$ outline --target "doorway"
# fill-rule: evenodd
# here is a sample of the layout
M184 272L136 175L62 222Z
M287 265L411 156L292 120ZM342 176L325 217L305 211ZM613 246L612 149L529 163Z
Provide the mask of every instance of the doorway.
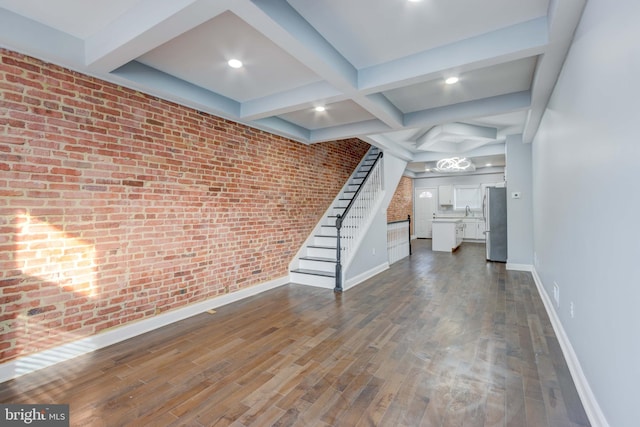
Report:
M436 197L437 195L436 188L415 188L414 199L415 230L416 238L432 238L432 222L436 209Z

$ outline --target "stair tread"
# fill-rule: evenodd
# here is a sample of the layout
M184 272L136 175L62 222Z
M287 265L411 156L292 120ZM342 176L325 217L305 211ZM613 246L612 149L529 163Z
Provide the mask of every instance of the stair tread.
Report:
M327 277L335 277L335 273L317 270L305 269L295 269L290 271L293 273L296 273L313 275Z
M331 247L333 246L314 245L309 245L306 247L311 248L329 249L337 250L336 249L338 248L335 246Z
M320 257L308 256L304 256L299 258L302 260L316 261L323 262L335 263L337 259L333 258Z

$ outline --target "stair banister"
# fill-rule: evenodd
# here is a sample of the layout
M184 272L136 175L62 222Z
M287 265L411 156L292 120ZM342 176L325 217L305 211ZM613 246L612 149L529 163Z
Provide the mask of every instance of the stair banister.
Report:
M343 217L338 213L336 218L337 242L336 264L335 273L336 283L334 291L339 293L343 291L342 282L342 276L341 253L341 233L342 221Z
M341 239L341 230L343 222L349 213L352 207L358 199L361 193L361 190L366 187L366 185L372 173L375 169L379 161L383 156L383 152L380 152L377 156L363 180L362 184L361 184L345 209L342 215L338 214L336 218L337 241L336 250L336 283L334 291L339 293L343 291L342 265L341 254L342 250Z

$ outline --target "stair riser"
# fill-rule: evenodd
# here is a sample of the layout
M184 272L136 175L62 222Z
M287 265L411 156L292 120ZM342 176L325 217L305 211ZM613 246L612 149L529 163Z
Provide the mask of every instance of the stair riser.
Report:
M327 226L335 227L335 224L336 218L325 218L324 221L324 225L329 225Z
M326 236L314 236L314 243L312 244L319 246L335 246L336 244L336 237Z
M335 263L321 261L317 261L301 259L299 261L299 268L303 269L316 270L334 273L335 271Z
M324 226L320 228L320 234L323 236L336 237L337 235L337 229L334 227L336 226L326 227Z
M294 283L332 289L335 287L335 278L329 277L317 276L305 274L295 273L292 272L290 275L290 281Z
M307 247L307 256L315 257L334 258L336 257L336 249L315 248L311 247Z

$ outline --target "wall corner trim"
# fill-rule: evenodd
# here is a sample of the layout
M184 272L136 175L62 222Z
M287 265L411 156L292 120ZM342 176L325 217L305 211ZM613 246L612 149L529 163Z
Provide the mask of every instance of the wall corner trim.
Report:
M0 383L13 379L18 377L56 364L134 337L188 318L214 308L223 306L261 293L289 283L289 277L287 276L278 279L241 289L235 292L218 296L207 300L169 311L153 317L135 322L88 337L1 364L0 365Z
M372 277L390 268L389 262L385 262L371 269L351 278L347 279L344 289L345 291L354 287Z
M529 264L523 264L511 263L507 262L506 267L507 271L508 270L531 272L533 271L533 265Z
M588 418L592 426L597 427L610 427L585 376L576 354L549 297L535 268L531 270L535 283L558 340L572 377Z

